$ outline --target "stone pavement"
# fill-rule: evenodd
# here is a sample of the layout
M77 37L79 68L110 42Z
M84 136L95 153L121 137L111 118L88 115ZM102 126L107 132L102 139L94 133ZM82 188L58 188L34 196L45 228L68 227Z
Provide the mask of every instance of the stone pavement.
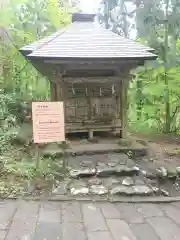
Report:
M0 202L0 240L75 240L130 240L180 240L180 203L162 204L135 204L117 203L113 204L105 202L98 203L84 202L35 202L13 201Z

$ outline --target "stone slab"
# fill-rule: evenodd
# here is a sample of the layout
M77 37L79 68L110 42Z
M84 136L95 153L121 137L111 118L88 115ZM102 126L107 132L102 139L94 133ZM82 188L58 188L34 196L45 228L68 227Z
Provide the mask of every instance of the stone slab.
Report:
M104 232L106 231L102 232L92 232L88 234L88 240L113 240L113 239L110 233L108 231Z
M80 206L81 205L77 202L68 202L66 203L61 203L61 214L62 216L61 221L64 222L82 222L82 216Z
M116 208L114 204L110 203L100 203L99 206L100 207L103 214L105 218L111 218L109 219L115 218L113 219L120 218L120 213L117 208Z
M82 210L83 216L85 227L86 227L88 232L99 231L108 231L108 227L107 226L104 218L99 207L95 204L90 203L88 204L82 204Z
M61 231L62 225L61 227L60 223L44 222L40 222L42 223L38 223L36 227L35 235L33 239L34 240L45 240L43 239L50 240L60 240L62 239L62 235ZM29 238L28 240L30 240Z
M131 224L130 227L135 236L136 236L137 240L159 240L159 238L152 227L148 224Z
M142 214L145 217L143 218L152 217L159 217L164 216L164 212L163 212L158 204L152 204L148 203L150 204L146 203L148 204L136 204L134 205L138 212Z
M163 240L178 240L180 235L180 228L170 219L166 217L155 217L151 218L148 218L147 221L153 228L157 234L160 239Z
M120 213L121 218L126 220L129 223L144 223L144 219L143 215L138 212L137 209L136 210L132 204L118 204L120 203L116 204L116 206Z
M84 226L85 225L81 223L67 222L66 223L62 223L62 239L65 240L76 240L74 239L81 240L87 240L86 231L86 230Z
M180 226L180 209L178 209L171 205L167 204L165 205L161 205L160 208L163 209L164 213L165 211L166 216L167 216L171 219L177 224Z
M9 225L12 218L14 214L16 209L15 206L8 204L2 204L0 208L0 230L4 230L9 228Z
M119 146L116 142L116 141L105 140L98 143L79 144L71 144L69 149L66 150L66 154L70 154L68 155L75 154L76 156L89 155L101 154L118 153L126 153L130 151L133 152L133 155L138 156L142 156L146 155L147 151L148 148L137 142L132 144L132 146L127 147Z
M61 216L60 209L60 205L57 203L42 203L40 207L38 222L45 222L56 223L60 222Z
M107 224L114 239L115 240L121 240L119 239L128 240L138 240L133 233L130 228L128 224L124 220L116 219L107 219Z

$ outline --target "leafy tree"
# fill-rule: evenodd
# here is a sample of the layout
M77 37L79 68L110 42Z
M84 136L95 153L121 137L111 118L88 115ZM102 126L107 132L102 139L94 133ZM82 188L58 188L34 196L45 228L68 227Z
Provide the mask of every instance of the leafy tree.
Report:
M180 29L180 20L179 16L180 12L180 0L156 0L152 1L142 0L122 0L115 2L110 0L112 8L108 7L108 15L103 14L105 11L103 6L99 18L101 23L105 21L109 23L108 28L112 29L116 32L127 37L130 36L131 29L135 27L137 34L137 40L144 44L146 44L155 49L155 50L158 55L158 60L149 62L144 66L139 68L134 71L135 76L133 81L130 86L129 97L131 100L129 115L130 122L134 128L142 130L142 125L146 131L146 129L163 132L179 132L180 103L179 94L179 67L180 53L179 49ZM115 12L116 19L112 17ZM103 18L104 16L108 16L108 18ZM131 7L127 8L129 4Z
M38 73L30 63L20 54L18 50L19 48L45 36L49 35L57 29L62 27L66 25L70 22L70 17L69 12L73 8L66 4L66 5L62 7L58 7L58 0L34 0L30 1L26 0L17 2L15 4L14 0L11 5L11 10L8 6L2 10L2 15L9 15L8 21L2 23L4 28L5 28L6 40L0 42L0 60L2 64L3 68L2 74L0 79L1 83L1 87L7 91L16 91L20 95L22 99L26 100L35 99L49 99L49 85L48 81Z

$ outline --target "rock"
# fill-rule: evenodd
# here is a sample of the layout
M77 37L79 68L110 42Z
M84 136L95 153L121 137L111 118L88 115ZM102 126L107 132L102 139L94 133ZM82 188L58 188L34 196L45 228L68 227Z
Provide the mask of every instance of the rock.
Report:
M137 175L139 171L139 168L137 167L132 167L132 168L125 166L120 166L116 167L116 175L119 176L128 176Z
M106 164L110 167L114 167L118 164L115 162L109 162Z
M97 170L97 176L100 177L108 177L116 173L116 168L112 167L98 167Z
M158 178L157 177L155 173L148 173L147 171L146 176L146 178L153 180Z
M144 170L140 170L140 173L145 177L147 177L147 172Z
M180 175L180 167L177 167L176 169L177 175Z
M126 154L108 154L108 158L110 163L114 163L116 165L125 165L127 161L128 157Z
M88 183L87 185L87 182L81 179L72 179L66 186L67 189L69 190L73 188L77 189L85 187L87 187Z
M159 193L160 191L160 189L156 187L151 186L152 189L154 193Z
M135 163L132 159L128 158L126 162L127 167L131 167L130 168L135 166Z
M134 194L137 195L142 195L147 196L145 195L150 195L154 192L153 191L150 187L144 185L140 185L138 186L137 184L136 186L132 186L133 190L134 190Z
M106 178L103 182L105 187L109 188L107 189L112 189L114 187L118 185L120 185L121 181L116 178L110 177L111 178Z
M160 169L156 169L156 175L161 178L163 178L167 177L168 174L167 169L166 169L163 167L158 168Z
M158 183L156 179L147 179L147 183L151 185L157 185L157 183Z
M134 192L132 188L130 187L125 186L121 185L122 186L117 186L113 188L112 189L110 192L111 195L117 195L115 194L126 195L133 195Z
M80 165L84 167L92 168L94 165L92 161L88 160L85 160L81 162Z
M94 185L93 184L90 188L90 191L92 194L103 195L108 193L108 189L101 185L100 186Z
M173 179L177 177L177 172L176 168L171 168L173 169L168 169L167 172L167 176L169 179Z
M107 167L107 164L103 162L99 162L98 161L97 166L102 167Z
M150 195L154 192L153 191L150 187L146 186L139 185L141 186L118 186L112 189L110 193L113 195L115 194L126 195L141 195L143 196Z
M136 179L135 181L135 185L144 185L145 184L143 180L139 179Z
M125 178L122 182L122 185L129 186L133 185L134 184L134 180L130 177Z
M87 182L83 181L85 180L79 179L81 180L74 179L73 180L72 179L68 185L67 184L67 189L70 190L71 194L74 195L88 194L89 192L89 188L87 186Z
M91 179L87 182L91 185L101 185L102 184L102 180L97 178L93 178Z
M53 189L52 194L55 195L63 195L67 193L67 189L66 191L67 186L67 182L63 182L58 185L60 186L57 186L57 187Z
M126 154L120 154L110 153L112 154L108 154L108 158L109 162L111 162L117 165L120 163L121 159L124 160L124 156L123 158L123 156ZM124 161L124 165L126 162Z
M86 168L81 168L83 169L75 170L77 169L70 170L69 175L70 173L70 177L74 178L85 177L90 177L95 175L96 173L96 169Z
M169 196L169 192L163 189L160 189L161 192L163 196Z
M76 195L87 195L89 193L89 189L85 187L81 187L83 188L77 188L79 189L73 188L71 190L71 194L75 196Z

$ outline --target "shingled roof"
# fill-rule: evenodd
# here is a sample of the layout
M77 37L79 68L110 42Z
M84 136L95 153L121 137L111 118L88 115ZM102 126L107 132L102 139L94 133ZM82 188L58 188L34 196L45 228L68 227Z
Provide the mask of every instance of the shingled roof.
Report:
M107 58L116 59L126 58L131 59L156 59L157 56L153 53L151 48L142 45L131 40L118 35L114 33L110 30L105 29L93 21L94 15L86 15L80 14L74 16L72 24L65 28L48 37L24 47L19 50L30 59L33 58L48 58L65 59L76 58L81 59L98 58L109 59Z

